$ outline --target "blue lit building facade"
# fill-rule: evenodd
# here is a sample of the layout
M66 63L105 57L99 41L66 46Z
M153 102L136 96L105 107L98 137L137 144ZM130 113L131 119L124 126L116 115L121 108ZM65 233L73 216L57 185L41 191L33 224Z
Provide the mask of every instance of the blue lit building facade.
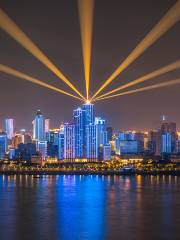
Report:
M89 103L87 104L83 104L83 108L85 116L84 123L85 127L86 126L90 124L93 124L94 122L94 105Z
M14 153L12 148L9 154L11 155L9 156L11 160L15 159L20 160L24 160L28 162L32 161L31 160L31 157L34 155L36 155L36 144L32 143L29 143L25 144L21 143L19 144L17 149L15 149L15 153Z
M4 124L4 128L7 135L7 139L9 140L13 140L12 139L14 135L14 119L5 119Z
M96 126L94 124L90 124L86 126L86 156L84 156L88 159L94 160L98 158L98 152L97 141L96 130Z
M35 118L33 121L33 139L40 141L46 140L45 139L45 121L44 117L41 112L42 111L38 110Z
M0 160L2 160L6 157L5 156L7 149L7 134L3 132L1 132L0 135Z
M58 143L58 160L63 160L64 158L64 130L63 132L61 131L59 132Z
M45 160L47 157L47 141L37 141L36 144L37 151L40 153L41 159Z
M75 126L74 124L66 123L64 125L64 159L69 159L67 160L75 159Z
M77 109L73 111L73 115L75 127L75 154L76 158L83 158L84 156L84 151L85 151L84 147L84 143L85 127L85 110L80 109L82 108L77 108Z
M140 154L143 152L144 144L144 134L139 132L135 132L131 131L133 132L120 132L115 141L116 151L115 151L117 155L133 155Z
M64 140L62 135L59 141L62 143L58 145L62 149L64 143L64 159L86 159L90 161L98 160L100 156L99 152L101 151L101 146L103 151L103 145L107 144L107 134L105 120L99 117L94 118L94 105L89 103L85 104L81 107L83 108L79 107L73 111L73 124L66 123L64 127ZM60 154L59 159L63 156ZM63 152L60 149L59 152ZM102 159L103 157L103 152L102 153Z
M107 143L107 134L105 120L99 117L97 117L95 118L96 134L98 148L101 145L103 145Z
M111 145L109 144L105 144L103 147L103 160L106 161L107 161L111 160Z
M164 133L166 134L162 134L161 139L161 145L162 143L161 148L161 153L164 154L171 154L172 152L172 135L169 133Z
M48 130L50 131L46 133L47 147L47 155L52 158L58 158L58 152L59 136L59 131L57 130Z

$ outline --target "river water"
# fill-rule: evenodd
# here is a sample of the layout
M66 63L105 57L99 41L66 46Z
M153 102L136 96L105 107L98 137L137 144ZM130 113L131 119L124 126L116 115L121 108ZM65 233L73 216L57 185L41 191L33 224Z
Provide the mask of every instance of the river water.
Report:
M145 240L180 240L180 177L162 176L95 176L45 176L40 178L36 178L32 176L4 176L0 175L0 240L67 240L77 240L82 239L93 240L100 239Z

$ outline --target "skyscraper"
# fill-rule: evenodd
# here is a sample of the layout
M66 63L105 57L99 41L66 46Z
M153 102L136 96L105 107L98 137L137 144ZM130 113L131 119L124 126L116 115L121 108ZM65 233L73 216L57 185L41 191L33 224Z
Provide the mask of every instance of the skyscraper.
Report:
M83 104L83 109L85 112L85 120L84 118L85 123L84 125L86 126L90 124L93 124L94 122L94 105L90 103L86 103L88 104Z
M111 160L111 145L109 144L107 144L103 146L103 160L106 161Z
M17 134L13 137L12 146L16 149L17 149L19 144L24 143L23 139L23 135L21 134Z
M12 139L14 135L14 119L5 119L5 125L4 123L5 127L5 131L7 134L7 138L8 140L12 140Z
M112 141L113 130L112 127L108 127L106 128L107 134L107 139L108 143L110 141Z
M44 117L41 112L42 111L38 110L35 118L33 121L33 139L41 141L45 139L45 122Z
M5 132L1 132L0 135L0 159L3 160L5 156L7 149L7 134Z
M45 119L45 133L48 133L49 132L50 124L50 119Z
M82 108L84 111L84 121L83 125L84 131L84 138L83 142L84 148L84 157L87 158L87 151L88 153L87 146L88 145L87 138L87 126L91 125L89 124L94 124L94 105L90 103L85 103L87 104L83 104L83 108Z
M161 131L159 130L154 130L150 132L149 147L150 150L152 154L154 154L156 156L160 156L161 152Z
M94 160L98 158L98 149L97 145L96 130L96 126L94 124L90 124L86 126L86 155L87 159Z
M59 137L59 133L58 129L53 129L55 130L50 130L48 131L50 132L46 133L47 147L47 152L48 156L50 156L52 158L57 158L58 156L58 149Z
M99 117L95 117L95 121L96 131L97 129L96 134L98 148L101 144L102 145L106 143L103 141L107 141L105 140L106 136L105 138L105 133L106 129L105 120Z
M103 148L102 150L103 145L106 145L107 143L107 134L105 120L99 117L95 117L95 124L94 122L96 129L96 147L98 150L98 157L100 158L102 154Z
M85 111L80 108L77 108L77 109L73 111L74 122L75 126L75 154L76 158L83 158L84 154L84 140L85 128L84 123L85 125Z
M162 136L167 134L168 132L171 136L171 152L172 154L175 150L176 143L177 139L176 128L176 123L172 122L167 122L165 119L164 117L161 125L161 134Z
M164 154L168 154L172 153L172 135L169 133L165 133L163 134L162 134L161 149L161 153Z
M75 159L75 126L74 124L66 123L64 125L64 159L70 159L68 160Z
M41 157L44 161L46 159L47 155L47 141L37 141L36 146L37 149L41 155Z
M59 133L58 144L58 160L63 160L64 156L64 132L60 131Z

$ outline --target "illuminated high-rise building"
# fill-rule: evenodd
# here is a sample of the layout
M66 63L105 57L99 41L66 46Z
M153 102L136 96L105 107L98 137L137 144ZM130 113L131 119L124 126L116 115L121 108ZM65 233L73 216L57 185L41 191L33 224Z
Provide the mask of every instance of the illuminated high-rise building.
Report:
M17 149L19 144L24 143L24 138L23 134L16 134L13 138L12 142L12 146L16 149Z
M108 143L110 141L112 141L113 131L112 127L108 127L106 128L107 134L107 139Z
M33 121L33 139L40 141L43 141L45 138L45 121L44 117L41 112L42 111L38 110L35 118Z
M95 117L95 121L94 123L96 127L96 145L98 146L96 146L98 150L98 156L100 159L102 154L103 148L103 146L107 144L107 136L106 125L105 120L99 117Z
M37 141L36 143L36 147L41 156L41 159L45 160L47 156L47 141Z
M116 148L115 150L116 154L121 155L129 154L127 155L134 154L139 154L143 152L144 148L144 133L132 131L127 131L129 132L120 132L117 138L116 139L116 143L115 141Z
M63 160L64 158L64 132L59 132L58 145L58 160Z
M175 152L175 148L177 139L176 127L176 123L172 122L165 121L167 120L164 117L161 125L161 134L162 136L167 134L168 132L171 136L171 153ZM162 150L161 153L163 150L162 148ZM163 140L163 137L162 138ZM162 144L163 146L163 143Z
M47 155L52 158L57 158L58 156L58 150L59 134L59 129L50 129L52 130L48 130L50 131L46 133L47 147Z
M59 130L57 129L52 129L50 130L49 131L47 134L46 139L49 143L55 144L53 145L58 145Z
M0 135L0 158L2 161L5 157L5 156L7 149L7 134L5 132L1 132Z
M64 125L64 159L66 159L70 160L75 159L75 126L74 124L66 123Z
M48 133L49 132L50 124L50 119L45 119L45 133Z
M4 122L5 127L5 131L7 134L7 138L8 140L12 140L12 139L14 135L14 119L5 119L5 124Z
M160 156L161 152L161 134L160 130L154 130L150 132L149 147L150 150L152 154L154 154L156 156Z
M61 124L60 126L58 140L58 160L63 160L64 158L64 124Z
M161 153L164 154L171 154L172 152L172 135L169 133L165 133L160 137L162 137L161 142Z
M111 146L108 142L108 144L105 144L103 147L103 160L106 161L111 160Z
M83 104L83 109L85 112L85 117L84 122L85 120L84 125L86 126L90 124L93 124L94 122L94 105L90 103L86 103L88 104Z
M87 159L94 160L98 158L98 150L97 143L96 130L96 126L94 124L90 124L86 126L86 157Z
M80 108L77 108L77 109L73 111L73 115L75 127L75 154L76 158L83 158L84 154L84 142L85 126L85 111Z

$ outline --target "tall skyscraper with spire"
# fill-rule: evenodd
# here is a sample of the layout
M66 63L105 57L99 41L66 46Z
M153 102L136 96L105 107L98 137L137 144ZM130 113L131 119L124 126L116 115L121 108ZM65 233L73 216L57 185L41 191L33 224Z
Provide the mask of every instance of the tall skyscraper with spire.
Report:
M64 159L82 159L84 158L90 161L98 160L100 148L104 146L103 145L107 144L107 134L105 120L101 118L94 118L94 105L90 103L86 103L81 107L79 107L73 111L73 123L66 123L64 126Z

